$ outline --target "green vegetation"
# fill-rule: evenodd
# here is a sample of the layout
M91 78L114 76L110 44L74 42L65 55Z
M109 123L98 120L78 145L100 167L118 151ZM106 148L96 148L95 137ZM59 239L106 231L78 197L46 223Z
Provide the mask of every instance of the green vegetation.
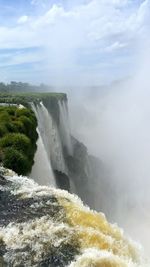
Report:
M29 160L25 155L17 150L14 149L10 147L5 150L5 156L3 162L4 167L6 167L10 169L12 169L17 173L21 175L25 175L26 173L30 171L31 167Z
M62 93L0 93L0 106L2 102L3 103L10 105L11 104L21 104L27 108L31 109L31 103L38 104L42 101L45 106L53 117L57 124L58 122L59 124L59 110L58 101L61 100L67 100L67 98L66 94ZM0 128L0 133L5 129L3 129Z
M14 81L9 84L5 84L1 82L0 83L0 103L13 103L27 105L28 107L30 101L31 102L36 102L36 103L43 100L47 101L47 98L55 99L60 100L65 98L66 100L66 94L52 92L52 88L49 86L42 84L38 86L27 84L29 83L15 82Z
M16 106L7 106L5 107L0 107L0 160L2 164L6 167L11 169L20 174L24 175L30 172L34 161L34 156L36 149L36 141L38 137L36 130L37 125L37 121L35 116L32 110L28 108L21 108L21 109Z
M16 82L12 82L9 84L0 83L0 160L4 166L12 169L19 174L28 174L30 171L33 164L33 160L36 149L37 132L36 131L37 122L34 114L31 109L31 104L38 105L42 101L45 106L50 113L53 117L56 123L59 125L60 114L58 100L67 100L66 94L62 93L49 92L52 88L44 85L36 86L30 85L26 83ZM20 105L21 104L26 108L20 109L15 105Z
M67 100L67 98L66 94L62 93L58 93L52 92L52 88L49 86L42 84L38 86L27 84L29 83L15 82L14 81L9 84L0 83L0 103L11 104L21 104L27 108L31 107L30 103L34 103L35 105L42 101L45 106L53 117L55 121L59 124L59 111L58 100ZM2 128L0 128L0 129L0 133L4 131L6 130ZM22 127L22 125L19 126Z
M66 99L66 94L62 93L0 93L0 103L17 104L21 104L27 107L31 107L30 106L31 101L32 103L34 102L35 104L40 102L41 101L46 101L50 100L55 102L59 100Z

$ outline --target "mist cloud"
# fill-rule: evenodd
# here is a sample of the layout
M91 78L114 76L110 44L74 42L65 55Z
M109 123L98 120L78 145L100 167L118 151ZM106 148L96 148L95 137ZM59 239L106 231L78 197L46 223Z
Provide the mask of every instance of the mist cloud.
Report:
M150 66L149 57L149 39L141 44L136 63L137 66L135 74L132 78L112 84L108 86L87 89L82 89L80 96L77 94L73 96L70 93L72 121L73 121L72 128L77 138L86 144L90 153L99 157L109 171L109 176L106 183L111 190L104 188L104 207L103 211L115 221L122 225L131 236L135 239L142 242L149 256L149 246L150 208L150 116L150 107L149 103L150 97L150 83L149 70ZM97 203L97 210L101 205L101 172L99 169L99 180L96 181L95 196Z

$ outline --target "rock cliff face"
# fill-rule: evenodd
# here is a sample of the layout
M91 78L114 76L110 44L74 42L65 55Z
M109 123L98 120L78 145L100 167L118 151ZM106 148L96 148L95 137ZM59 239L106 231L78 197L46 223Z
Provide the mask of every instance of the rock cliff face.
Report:
M7 105L14 105L22 103L24 106L31 107L35 113L37 118L38 124L38 132L39 138L37 143L38 147L37 152L35 156L35 163L32 169L31 176L36 178L41 184L47 183L55 185L56 183L59 188L66 189L69 191L77 192L86 202L87 198L88 186L86 186L88 183L89 173L89 168L88 155L86 147L71 136L68 115L68 105L67 98L66 94L58 93L14 93L10 94L1 94L0 99L0 103ZM47 167L46 175L46 179L43 180L43 168L39 167L43 158L45 162L41 165L44 165L44 171ZM84 183L84 189L82 192L81 188Z
M68 169L68 174L70 178L71 183L73 192L74 192L80 196L84 202L92 206L92 198L88 195L90 194L91 195L89 191L89 180L92 179L89 157L87 150L87 149L84 145L74 138L72 137L73 150L73 154L71 155L65 155L66 165L67 163Z
M65 266L72 267L128 267L148 267L142 258L141 253L132 242L125 238L121 230L116 226L108 223L104 215L100 213L95 212L84 206L80 199L76 196L72 195L65 191L45 186L40 186L31 180L25 177L20 177L8 170L0 167L0 266L10 267L61 267Z
M33 108L37 117L38 122L39 132L43 140L44 145L55 176L57 186L62 189L65 189L72 192L76 192L87 204L90 195L88 182L92 175L91 170L90 163L90 159L86 147L81 143L73 137L71 135L68 117L68 107L67 98L65 94L64 97L60 99L49 97L45 98L41 101L39 103L35 103Z

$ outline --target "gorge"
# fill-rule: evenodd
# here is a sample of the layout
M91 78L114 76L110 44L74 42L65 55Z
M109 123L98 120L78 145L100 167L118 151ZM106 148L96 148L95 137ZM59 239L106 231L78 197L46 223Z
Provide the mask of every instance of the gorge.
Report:
M28 174L32 179L26 177L18 176L13 172L2 167L0 169L0 251L0 266L25 267L35 266L36 267L53 267L57 266L84 267L144 267L149 265L143 258L142 253L139 247L124 236L123 232L115 225L109 224L103 214L92 211L88 207L83 205L82 201L87 205L94 209L105 211L107 206L109 210L108 203L105 205L106 198L109 198L109 202L111 207L111 198L108 174L104 166L100 160L88 154L87 148L74 137L71 135L68 116L68 106L66 94L46 93L3 95L0 100L2 103L15 104L21 104L33 110L36 116L38 125L37 130L38 134L37 149L35 155L31 173ZM82 200L78 199L78 197L69 193L76 193ZM101 201L97 203L97 193ZM99 187L97 188L97 179L99 179Z
M1 95L0 101L5 104L14 105L21 104L30 109L32 109L37 119L38 128L37 129L38 134L37 149L34 159L34 163L31 172L27 174L42 185L53 185L77 194L82 198L82 200L92 208L95 208L94 186L91 185L94 183L94 176L96 180L98 175L101 173L102 178L104 174L103 166L100 167L100 173L95 172L97 172L97 166L102 165L99 160L89 155L86 147L74 137L71 135L69 121L67 94L51 93L25 93L23 94L15 93L13 94L7 94ZM103 192L103 187L101 191Z

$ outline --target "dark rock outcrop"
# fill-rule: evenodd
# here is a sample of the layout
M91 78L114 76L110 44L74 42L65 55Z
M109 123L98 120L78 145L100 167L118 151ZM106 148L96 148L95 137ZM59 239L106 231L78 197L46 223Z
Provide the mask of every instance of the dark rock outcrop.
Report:
M69 192L70 190L70 182L69 178L66 174L61 172L57 170L54 170L55 177L56 183L56 184L58 187L58 188L66 190Z

